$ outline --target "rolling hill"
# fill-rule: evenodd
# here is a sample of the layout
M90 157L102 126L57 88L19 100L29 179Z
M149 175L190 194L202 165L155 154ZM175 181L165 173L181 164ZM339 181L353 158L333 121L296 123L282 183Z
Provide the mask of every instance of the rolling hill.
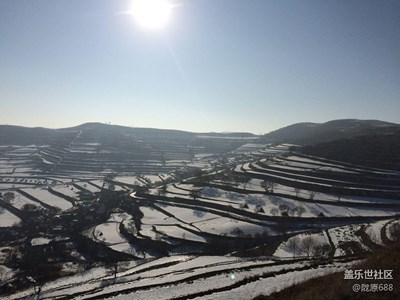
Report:
M271 132L261 137L260 140L264 142L277 143L290 143L302 145L315 144L345 138L350 138L358 136L365 136L380 135L394 133L400 133L400 125L398 124L375 120L341 119L343 120L335 120L319 124L320 123L297 123Z

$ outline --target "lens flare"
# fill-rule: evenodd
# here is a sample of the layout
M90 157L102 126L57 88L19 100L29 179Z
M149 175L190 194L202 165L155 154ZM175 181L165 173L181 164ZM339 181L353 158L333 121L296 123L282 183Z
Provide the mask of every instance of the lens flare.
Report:
M171 15L172 5L166 0L135 0L133 3L132 12L138 24L143 27L150 29L160 29L165 27L169 20Z

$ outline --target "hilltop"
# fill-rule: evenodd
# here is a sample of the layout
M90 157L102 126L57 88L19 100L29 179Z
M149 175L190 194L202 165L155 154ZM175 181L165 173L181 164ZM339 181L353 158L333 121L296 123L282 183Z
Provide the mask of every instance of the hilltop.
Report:
M302 145L315 144L345 138L351 138L359 136L368 136L389 134L396 133L400 133L400 124L392 123L376 120L340 119L342 120L334 120L323 123L297 123L271 132L261 137L260 140L273 143L290 143Z

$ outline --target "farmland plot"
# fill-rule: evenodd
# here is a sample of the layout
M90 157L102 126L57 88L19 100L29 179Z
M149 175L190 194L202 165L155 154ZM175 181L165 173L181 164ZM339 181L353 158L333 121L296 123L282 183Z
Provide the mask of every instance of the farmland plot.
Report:
M292 284L292 281L300 282L310 277L314 274L318 276L345 269L352 263L343 263L327 264L320 267L321 270L316 272L315 269L307 270L309 266L307 262L299 263L289 263L282 265L275 265L267 260L259 266L253 262L253 267L238 264L226 265L222 268L219 266L208 266L205 268L188 269L188 271L171 272L168 276L163 276L158 272L153 276L146 274L141 274L142 279L137 282L125 283L125 288L134 290L134 294L120 295L114 297L113 293L117 293L122 286L117 286L109 287L93 295L106 298L122 300L129 299L133 296L145 299L173 299L178 297L187 296L193 298L197 295L203 295L202 298L206 295L213 298L227 299L226 297L237 299L239 293L241 299L248 299L248 295L256 296L265 291L265 285L259 285L260 281L271 284L277 280L282 281L279 286L285 286L285 284ZM249 283L245 284L247 278L257 278L256 282L259 288L255 288L255 284ZM174 289L170 288L171 283L174 283ZM197 279L191 280L192 277L201 277ZM278 273L283 275L269 275ZM234 285L239 286L235 290ZM149 287L150 282L153 284Z
M16 216L7 210L1 207L0 208L0 227L11 227L20 224L21 220Z
M335 247L335 256L339 256L359 253L366 252L370 250L362 241L359 235L356 235L356 231L360 230L360 225L349 225L330 229L327 231Z
M79 186L85 190L87 190L92 193L96 193L101 192L101 188L99 188L89 183L81 182L83 183L74 183Z
M64 199L50 193L47 189L43 188L33 188L29 189L24 189L24 191L41 201L51 206L56 207L62 210L66 210L71 208L72 204Z
M157 225L153 227L163 235L174 238L179 239L190 241L203 242L203 243L207 242L207 239L190 231L186 230L181 227L168 225L169 226L161 225ZM154 236L156 240L158 238L157 234Z
M384 221L373 222L375 223L368 224L365 230L366 233L373 242L379 245L383 246L385 245L382 240L381 235L381 231L383 227L391 221L389 220L382 220Z
M103 244L116 251L134 255L140 257L142 256L151 257L151 255L144 252L129 243L125 238L120 232L120 226L122 222L131 220L132 216L126 213L122 212L123 213L112 213L107 221L107 222L100 224L85 231L83 234L88 237L95 241Z
M193 160L196 155L185 146L179 149L186 156L179 160L181 154L171 150L165 153L165 162L158 161L162 155L142 141L144 151L137 154L147 159L141 172L148 180L130 170L137 168L137 161L132 157L119 161L112 159L104 163L105 168L85 152L90 144L74 144L76 152L65 149L63 164L57 170L70 172L63 179L65 184L54 184L54 190L76 199L79 190L74 184L93 192L100 191L103 184L102 175L117 174L104 185L103 191L95 201L81 201L70 211L66 206L62 212L47 210L45 218L54 213L54 225L38 224L37 228L45 228L30 241L36 248L45 247L56 235L46 235L46 230L60 233L58 237L71 239L56 261L60 261L64 272L83 272L80 280L78 274L45 283L40 298L45 299L77 298L128 299L139 297L145 299L173 299L179 297L206 299L245 299L274 291L307 279L347 268L353 259L360 259L362 254L371 250L371 240L378 246L395 237L390 235L389 219L398 213L398 200L391 193L372 196L373 192L390 191L391 187L385 181L385 177L393 174L372 171L363 175L364 169L299 155L273 157L278 153L286 153L290 145L260 148L256 145L248 144L239 149L240 157L230 150L225 157L215 156L201 160ZM55 206L56 199L69 204L65 199L53 195L52 200L43 200L49 191L38 188L28 188L27 193L48 204ZM81 239L102 256L92 256L81 248L74 249L75 237L77 245L81 237L72 235L72 230L93 240ZM115 260L129 264L128 269L111 271L102 264ZM98 150L105 158L118 151L112 139L108 148ZM11 299L32 298L32 287L22 292L23 286ZM366 193L345 193L358 190L365 175ZM335 183L343 184L343 195L332 192ZM177 166L184 167L176 173L155 175ZM376 188L371 188L368 177L380 179ZM212 164L209 170L190 170L194 166L208 167ZM273 186L267 186L265 179L275 181ZM80 160L84 161L81 171ZM360 176L360 182L353 179ZM311 196L314 187L316 193Z
M18 193L15 193L15 198L13 198L10 202L11 205L20 210L23 210L29 206L35 206L37 210L37 208L39 208L43 209L43 206L42 206L38 203Z
M51 188L57 192L61 193L72 198L76 198L78 197L77 193L78 191L79 190L71 185L66 184L64 185L58 185Z
M318 248L322 246L326 246L330 247L328 238L324 232L318 232L320 233L306 234L302 234L296 235L290 238L279 246L275 252L273 256L286 258L297 257L307 257L314 256L315 252Z
M144 224L150 225L159 224L170 224L179 223L179 221L166 215L153 207L141 206L140 209L144 215L141 221L143 225Z
M124 220L131 219L132 217L125 213L114 213L110 215L110 216L107 222L98 225L88 231L88 237L89 237L96 241L99 241L107 245L119 244L120 243L125 243L126 239L120 234L119 227L120 223Z
M217 235L239 236L243 236L259 234L266 233L269 235L273 235L275 232L268 227L249 223L229 218L223 217L219 217L197 222L194 225L202 231Z
M221 216L217 214L194 209L175 207L171 205L169 206L162 206L161 208L175 217L167 217L159 212L150 211L146 214L148 218L143 220L143 224L165 225L176 224L180 224L190 229L215 235L241 236L265 233L272 234L273 232L269 227L265 226L257 225L234 219ZM181 238L184 236L189 238L191 235L181 228L165 226L157 226L157 228L163 228L167 235L169 231L172 235L171 236ZM204 239L195 237L197 240L204 241Z

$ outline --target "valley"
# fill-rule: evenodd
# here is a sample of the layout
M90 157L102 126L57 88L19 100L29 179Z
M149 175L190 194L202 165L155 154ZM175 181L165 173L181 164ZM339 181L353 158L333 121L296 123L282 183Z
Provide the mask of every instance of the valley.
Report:
M343 271L362 261L368 253L389 247L399 239L400 215L400 171L346 162L303 153L301 146L287 142L271 141L247 133L205 134L112 126L96 123L89 123L73 128L57 130L48 135L36 136L37 144L25 139L26 132L20 128L19 140L14 135L14 144L0 145L0 269L1 299L185 299L202 298L225 299L235 297L248 299L271 294L308 279Z

